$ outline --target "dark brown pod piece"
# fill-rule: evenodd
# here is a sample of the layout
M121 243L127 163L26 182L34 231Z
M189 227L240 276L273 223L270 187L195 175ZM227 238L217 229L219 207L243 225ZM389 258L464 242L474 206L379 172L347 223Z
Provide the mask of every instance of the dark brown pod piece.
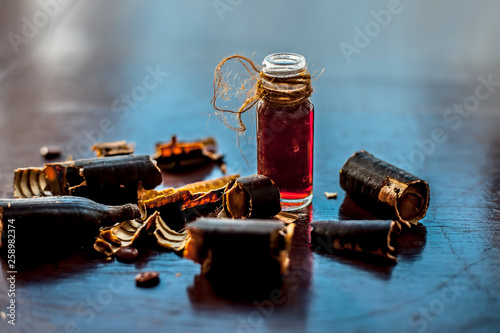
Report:
M2 210L0 217L0 230L2 237L0 242L1 252L7 252L8 224L11 220L16 230L16 255L19 263L29 263L41 259L51 260L55 258L61 258L81 249L81 246L90 246L93 242L101 227L109 226L119 222L139 218L141 213L137 205L129 204L118 206L106 206L85 198L68 196L50 197L23 199L0 199L0 206Z
M330 253L334 251L353 251L380 256L395 262L397 259L394 255L394 248L391 244L392 233L399 230L399 225L396 221L390 220L341 220L339 221L315 221L311 223L311 244L319 250Z
M80 173L84 178L88 187L99 187L115 185L127 186L132 185L136 186L140 180L145 189L152 189L159 185L162 181L161 172L152 160L149 155L136 156L128 155L117 156L102 158L97 158L82 160L76 160L73 165L82 170Z
M62 151L59 147L53 146L44 146L40 148L40 153L42 156L43 157L48 160L57 158L61 156L62 152Z
M191 237L186 244L184 251L185 257L201 264L201 272L208 278L221 284L238 282L239 283L248 282L253 285L265 284L267 280L278 280L288 267L288 253L293 232L294 224L290 224L285 228L284 223L274 220L254 220L250 219L238 220L223 218L201 218L194 222L187 225Z
M15 196L25 198L56 195L69 195L85 197L104 204L117 205L129 202L137 203L137 192L142 184L143 189L153 189L162 182L161 172L149 155L138 156L128 155L120 155L110 157L85 159L45 164L44 168L25 168L15 170L14 184Z
M138 258L139 254L138 250L135 248L127 246L124 246L117 250L115 254L117 260L123 263L130 263L134 262Z
M201 140L191 141L178 141L176 135L173 135L170 142L161 143L157 143L155 147L155 154L153 158L157 161L159 167L164 171L184 171L187 169L199 167L208 163L215 162L220 167L222 172L225 174L225 167L222 154L217 153L217 143L215 139L210 137Z
M377 158L365 151L360 151L353 154L346 162L340 170L340 185L357 204L381 219L394 219L409 227L417 222L425 216L429 204L430 190L427 183L410 173Z
M143 272L138 274L135 278L136 286L146 288L153 287L159 284L160 281L158 272L150 271L146 271L148 272Z
M232 181L226 186L223 198L223 202L224 210L227 216L233 218L270 218L281 212L280 193L278 188L270 178L262 175L252 175L250 176L242 177Z

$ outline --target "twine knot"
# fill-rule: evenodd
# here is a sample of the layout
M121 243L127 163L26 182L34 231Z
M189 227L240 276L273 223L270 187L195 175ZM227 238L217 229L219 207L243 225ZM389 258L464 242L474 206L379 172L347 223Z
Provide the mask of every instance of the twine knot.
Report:
M211 102L219 117L228 127L243 135L246 127L242 119L242 115L249 110L261 99L280 107L289 107L297 105L309 98L313 91L310 73L305 70L292 76L282 77L276 77L265 74L259 66L258 66L250 59L241 55L233 55L223 59L215 68L214 87L214 94ZM222 98L229 101L229 93L232 87L224 78L223 67L227 62L234 59L239 61L240 63L250 75L251 87L247 89L245 85L238 89L239 93L246 95L246 99L238 110L232 110L221 108L217 106L217 99ZM237 115L238 123L236 126L230 124L224 116L226 114L233 114Z

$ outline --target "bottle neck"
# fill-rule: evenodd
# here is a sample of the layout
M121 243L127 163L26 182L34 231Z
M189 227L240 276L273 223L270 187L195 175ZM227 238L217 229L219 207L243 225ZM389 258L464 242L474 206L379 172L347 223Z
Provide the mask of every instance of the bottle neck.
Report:
M266 57L263 62L263 66L257 86L257 93L265 100L278 106L292 106L297 105L309 98L312 92L311 77L307 69L307 65L303 56L291 53L276 53Z
M293 53L277 53L266 56L262 64L262 72L266 75L270 77L277 78L282 78L298 76L307 71L307 65L304 57L301 55Z

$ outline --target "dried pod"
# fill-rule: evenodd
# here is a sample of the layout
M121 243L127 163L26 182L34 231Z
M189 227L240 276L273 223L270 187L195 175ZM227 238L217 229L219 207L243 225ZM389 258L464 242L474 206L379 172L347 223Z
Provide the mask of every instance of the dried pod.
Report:
M170 228L161 217L159 214L156 219L156 228L153 233L157 240L158 244L167 249L170 249L176 251L181 251L185 248L186 243L189 239L189 234L187 230L184 230L180 232L175 231Z
M91 159L74 161L73 166L82 170L79 172L89 187L101 187L115 185L126 187L130 185L134 186L136 191L139 180L145 189L151 189L161 184L162 180L161 173L149 155L133 156L128 155L124 156L119 156L103 158L95 158Z
M184 228L185 220L189 221L197 217L210 214L221 209L222 205L222 196L224 192L224 188L228 181L239 176L237 175L221 177L217 179L194 183L175 189L172 188L160 191L151 190L147 191L140 191L140 200L139 204L145 211L149 212L160 210L162 214L169 214L169 226L177 231ZM176 224L176 217L183 220Z
M52 193L48 189L48 184L43 169L37 168L26 168L15 170L14 187L14 196L20 198L26 198L46 196L52 196Z
M101 229L99 234L96 239L93 247L96 251L104 254L108 256L112 256L122 247L127 247L135 245L138 240L154 227L157 217L160 213L156 212L143 221L140 218L127 220L118 223L111 227Z
M178 190L182 189L187 190L194 194L194 193L207 192L225 187L229 182L239 177L239 174L234 174L225 176L214 179L196 182L185 185L176 189Z
M139 195L140 199L140 205L147 210L154 210L171 204L176 203L180 210L196 207L205 206L217 203L219 207L223 204L221 199L224 192L224 188L230 180L236 179L239 175L226 176L223 177L190 184L174 189L172 188L160 191L151 190L147 191L140 191Z
M280 194L279 190L272 180L265 176L261 175L252 175L245 177L239 178L230 182L226 187L223 199L223 204L226 215L233 218L270 218L281 212Z
M244 220L201 218L187 226L191 237L186 244L184 252L185 257L201 264L201 272L209 278L213 278L220 283L239 281L237 282L250 281L254 286L280 277L288 268L288 255L294 224L290 224L285 228L283 223L273 220L254 220L248 219Z
M392 233L399 230L399 226L396 221L388 220L342 220L340 221L317 221L311 222L311 244L317 248L330 253L332 250L341 251L352 251L381 256L392 261L396 262L397 258L393 255L394 248L391 244Z
M216 162L220 167L224 174L225 172L225 167L223 161L223 155L217 153L217 144L214 138L210 137L202 140L190 142L183 142L177 141L177 137L174 135L169 143L157 143L155 149L156 152L154 158L157 162L159 167L163 170L168 171L174 171L185 170L186 168L199 166L211 162Z
M197 182L188 184L178 188L170 188L163 190L143 190L139 191L139 198L142 200L147 200L163 196L168 196L174 193L179 191L186 190L193 194L202 192L206 193L212 190L217 190L223 188L231 181L239 177L239 174L234 174L232 175L224 176L219 178Z
M164 248L176 251L182 251L189 236L187 229L179 232L173 230L165 223L157 210L144 221L139 219L124 221L111 227L102 229L94 244L94 249L99 252L109 256L116 254L122 248L136 246L141 240L145 240L148 233L152 233L156 239L158 244Z
M202 192L193 194L186 190L176 191L170 195L166 195L143 201L139 201L139 205L143 211L145 211L147 216L153 212L158 211L164 217L168 217L164 220L168 222L169 228L180 233L184 228L186 223L202 216L208 216L214 214L222 209L222 196L225 188L223 188L205 193Z
M86 198L65 196L63 197L55 197L24 199L0 199L0 205L2 209L1 220L3 227L3 244L7 235L7 224L11 219L16 232L16 253L25 260L38 259L43 255L48 255L52 258L67 254L67 249L78 250L80 246L91 244L100 227L112 224L116 222L135 218L140 216L140 211L136 205L128 204L121 206L104 206Z
M137 202L137 192L140 184L144 189L151 189L162 183L161 172L148 155L138 156L127 155L102 158L95 158L46 164L44 168L35 168L19 169L15 170L14 188L16 197L27 198L40 196L59 195L72 195L86 197L102 203L111 204L120 204L128 202Z
M91 147L91 150L96 152L97 157L105 157L121 155L130 155L134 153L134 146L128 143L124 140L120 141L106 142L95 144Z
M205 205L209 203L214 203L220 201L223 195L224 189L220 189L218 190L213 190L209 192L205 193L202 192L193 194L187 190L175 190L169 194L163 195L146 200L141 200L140 205L146 209L151 210L158 209L173 203L177 203L180 210L193 207L201 205Z
M414 225L425 216L429 203L429 187L426 182L411 174L373 156L365 151L360 151L353 154L346 162L340 171L340 185L355 202L379 218L396 220L408 226Z

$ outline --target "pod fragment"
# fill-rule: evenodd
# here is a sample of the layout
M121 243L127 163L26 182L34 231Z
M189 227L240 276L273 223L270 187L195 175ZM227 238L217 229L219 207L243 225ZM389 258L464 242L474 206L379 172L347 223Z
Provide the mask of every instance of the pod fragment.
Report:
M231 175L225 176L219 178L213 179L192 183L176 188L170 188L163 190L141 190L139 193L139 198L144 201L152 199L159 197L172 195L173 193L185 190L190 192L191 194L202 193L206 193L212 190L217 190L225 187L230 181L235 179L239 177L239 174L235 174Z
M148 210L157 209L176 202L181 210L218 203L222 206L222 198L224 191L224 187L229 179L234 179L239 175L233 175L231 176L227 176L213 180L190 184L176 189L172 188L160 191L153 190L140 192L140 196L141 206Z
M145 236L148 231L150 231L155 222L158 213L155 213L143 221L139 218L124 221L116 224L110 227L102 228L94 243L93 247L96 251L104 254L107 256L112 256L122 247L135 247L140 238Z
M81 246L90 245L100 227L110 225L116 222L133 219L140 216L139 208L131 203L120 206L106 206L85 198L68 196L54 196L45 198L17 199L0 199L0 206L2 210L0 217L3 233L0 245L6 243L7 239L12 237L8 229L15 228L15 243L16 253L21 261L31 261L45 255L52 258L64 255L73 250L79 250ZM6 224L12 223L11 227Z
M95 250L108 256L114 255L122 246L137 246L141 240L145 240L150 233L155 239L157 244L164 248L176 251L182 251L189 238L189 232L184 229L185 220L189 220L192 210L197 212L196 218L202 213L208 213L221 207L224 188L230 180L237 178L238 174L215 179L192 183L176 189L172 188L160 191L152 190L139 190L139 204L143 217L134 220L124 221L109 228L102 229L94 244Z
M154 158L157 162L159 167L165 171L175 171L184 170L185 168L194 167L206 164L210 162L214 162L219 165L223 173L225 173L225 166L223 162L223 155L217 153L217 144L214 138L210 137L201 140L189 142L179 142L174 134L170 142L162 143L157 143L155 147L155 153Z
M270 178L262 175L253 175L239 178L228 183L225 189L223 197L223 202L224 210L227 216L233 218L271 218L281 211L280 192L278 188Z
M338 251L345 251L349 252L354 251L383 257L392 261L396 262L397 258L394 254L395 249L391 244L392 232L399 231L399 226L396 221L388 220L341 220L339 221L317 221L311 222L311 241L312 245L327 252Z
M345 163L340 171L340 185L356 203L379 218L386 219L393 219L409 227L417 222L425 216L429 203L430 191L427 183L410 173L375 157L367 152L362 150L353 154Z
M216 279L219 283L240 281L250 281L254 284L264 283L268 280L280 278L287 271L288 263L288 253L293 232L294 224L290 224L285 228L284 223L273 220L258 220L248 219L244 220L201 218L194 222L187 225L191 237L188 241L184 250L185 257L201 264L201 272L210 279Z
M101 203L110 204L122 204L128 202L137 202L137 192L140 184L144 189L151 189L162 183L161 172L148 155L138 156L126 155L101 158L95 158L45 164L45 168L27 168L15 170L14 185L14 196L22 198L57 195L71 195L85 197Z
M157 211L144 220L138 219L130 220L115 224L114 226L101 229L99 234L96 239L93 247L96 251L104 254L107 256L111 256L117 253L121 248L128 247L138 247L142 241L146 242L149 234L152 234L158 244L164 248L176 251L182 251L189 237L187 230L183 230L179 232L172 230L162 218Z
M171 229L159 214L156 219L156 228L153 233L159 245L167 249L170 249L176 251L182 251L190 237L187 230L176 231Z

